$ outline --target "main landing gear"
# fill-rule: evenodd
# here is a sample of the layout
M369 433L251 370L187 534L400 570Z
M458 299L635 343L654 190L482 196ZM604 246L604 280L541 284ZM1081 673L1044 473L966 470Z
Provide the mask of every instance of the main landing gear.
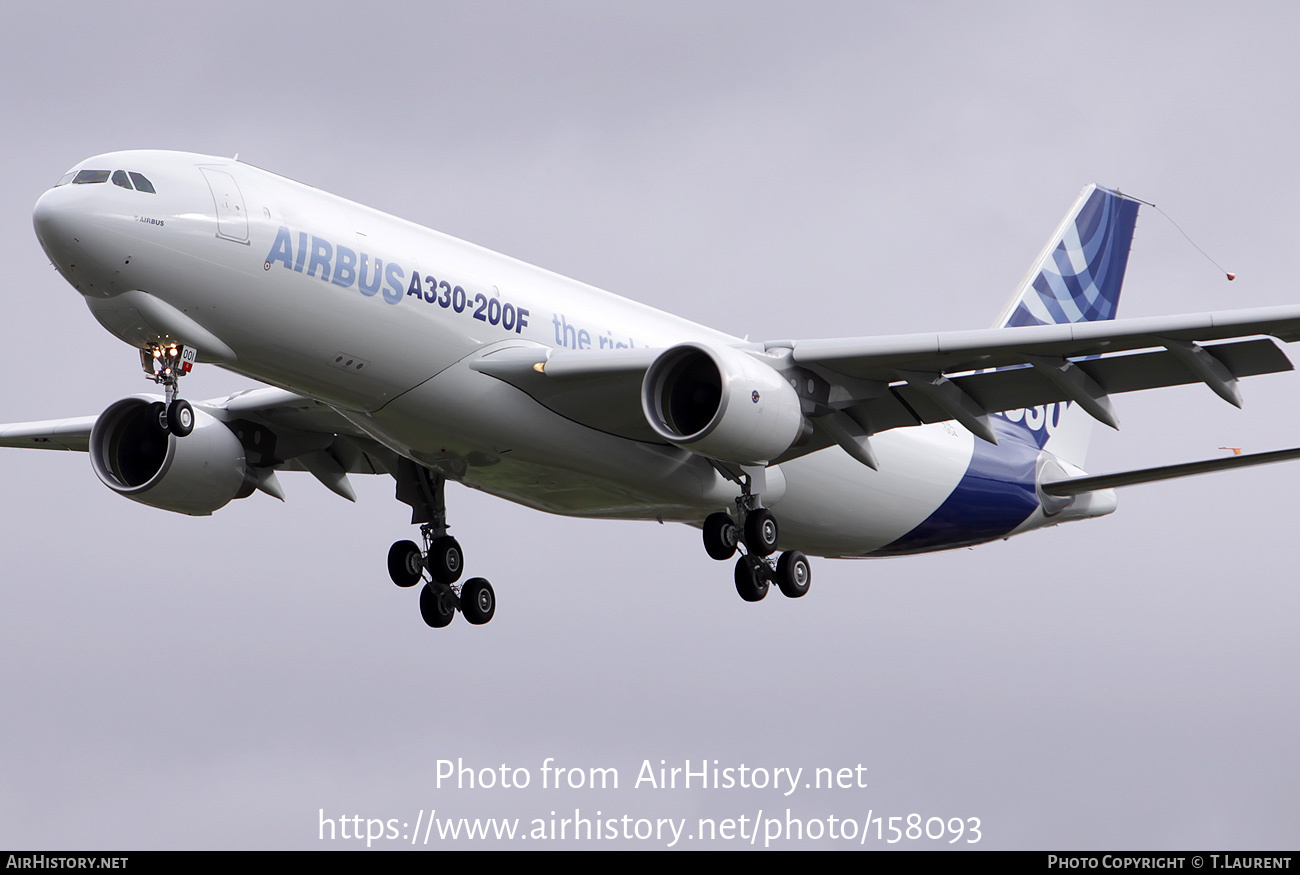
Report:
M472 578L459 587L454 586L461 576L463 557L459 543L451 536L434 534L435 527L427 523L421 527L425 550L410 540L395 542L389 550L388 565L391 580L400 587L411 587L421 582L427 572L428 578L420 593L420 610L422 618L430 627L439 628L449 625L458 609L471 624L481 625L491 621L495 611L495 595L491 585L485 578Z
M495 595L491 584L484 578L472 578L459 586L455 585L463 573L463 554L457 540L447 534L445 503L445 478L404 459L397 474L397 498L413 507L412 523L420 523L423 548L409 540L395 542L388 552L388 567L391 580L400 587L411 587L428 578L421 590L419 602L421 616L429 627L438 628L448 626L458 609L471 624L482 625L490 621L495 614Z
M737 500L737 515L743 522L739 527L730 514L718 511L705 519L703 539L707 555L717 560L729 560L743 544L745 551L737 560L734 573L735 587L743 600L756 603L766 596L770 584L775 583L784 595L790 598L800 598L808 592L811 580L810 562L802 552L795 550L784 552L775 557L778 535L777 521L770 511L757 505L757 498L746 490Z
M194 412L189 402L178 397L179 378L190 372L197 357L197 350L193 347L173 343L168 345L152 344L141 350L141 364L147 378L164 387L166 400L151 405L150 416L161 432L183 437L192 433L195 423Z

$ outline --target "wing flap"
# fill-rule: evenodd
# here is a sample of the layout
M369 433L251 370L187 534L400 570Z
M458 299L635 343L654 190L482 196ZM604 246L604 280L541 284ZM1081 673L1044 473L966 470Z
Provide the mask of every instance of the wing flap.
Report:
M1074 362L1106 395L1201 382L1203 377L1186 367L1180 356L1165 350L1127 354ZM985 411L993 412L1026 408L1076 399L1034 367L1015 367L1007 369L954 376L950 380ZM936 404L930 396L910 383L897 383L886 393L850 406L845 410L873 433L900 427L945 421L953 418L949 410ZM1260 338L1201 347L1234 378L1289 371L1294 366L1272 340Z
M1162 350L1142 353L1135 353L1075 362L1076 366L1085 373L1108 395L1201 382L1201 378L1186 368L1175 354ZM987 410L996 411L1029 407L1072 399L1033 368L1017 368L956 377L952 379ZM1203 347L1222 364L1232 376L1237 378L1292 370L1292 363L1271 340L1257 339Z

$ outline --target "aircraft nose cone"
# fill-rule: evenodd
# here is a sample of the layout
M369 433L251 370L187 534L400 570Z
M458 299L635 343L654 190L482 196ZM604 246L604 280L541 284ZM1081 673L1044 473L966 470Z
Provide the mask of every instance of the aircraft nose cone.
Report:
M33 213L33 226L39 241L46 253L56 264L60 263L60 256L75 239L75 233L72 227L73 213L69 207L67 193L59 188L47 190L36 202Z
M102 272L106 263L103 252L94 247L94 216L89 214L85 193L75 190L76 186L66 185L47 190L36 202L33 212L33 226L40 245L55 268L80 293L104 294L108 289L109 276Z

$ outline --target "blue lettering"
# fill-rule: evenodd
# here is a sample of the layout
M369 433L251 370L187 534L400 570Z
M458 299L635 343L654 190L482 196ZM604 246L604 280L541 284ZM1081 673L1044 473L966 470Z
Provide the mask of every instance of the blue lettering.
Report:
M297 272L302 272L307 250L307 234L304 232L299 232L299 240L297 256L293 269Z
M366 279L369 256L363 252L360 257L361 261L358 279L358 289L363 295L374 296L379 290L382 275L383 261L376 258L371 282Z
M356 279L357 254L347 247L337 246L335 251L336 255L333 282L338 285L345 287L351 286Z
M404 269L399 265L390 261L385 270L385 277L387 285L383 292L384 300L391 304L398 304L403 298L402 284Z
M415 296L418 300L423 298L423 291L421 283L421 276L417 273L413 273L409 286L406 292L406 296ZM387 292L385 292L385 299L389 298Z
M320 267L322 272L320 277L324 280L329 280L331 268L332 247L330 242L312 235L311 256L307 271L307 276L316 276L315 270Z
M265 261L268 265L277 261L282 262L286 268L291 268L292 248L290 233L286 226L280 226L273 246Z

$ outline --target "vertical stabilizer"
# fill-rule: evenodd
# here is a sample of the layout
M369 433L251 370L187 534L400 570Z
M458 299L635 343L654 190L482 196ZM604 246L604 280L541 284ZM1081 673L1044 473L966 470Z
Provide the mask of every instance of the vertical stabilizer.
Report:
M1109 320L1115 318L1140 203L1114 191L1093 184L1085 188L1027 274L1016 294L1004 310L995 327L1009 327Z
M996 323L1000 328L1110 320L1116 316L1140 202L1094 184L1085 188L1031 268ZM1049 449L1057 456L1075 464L1083 463L1091 430L1092 418L1076 404L1065 402L1029 410L1009 411L1001 415L1028 431L1038 445Z

